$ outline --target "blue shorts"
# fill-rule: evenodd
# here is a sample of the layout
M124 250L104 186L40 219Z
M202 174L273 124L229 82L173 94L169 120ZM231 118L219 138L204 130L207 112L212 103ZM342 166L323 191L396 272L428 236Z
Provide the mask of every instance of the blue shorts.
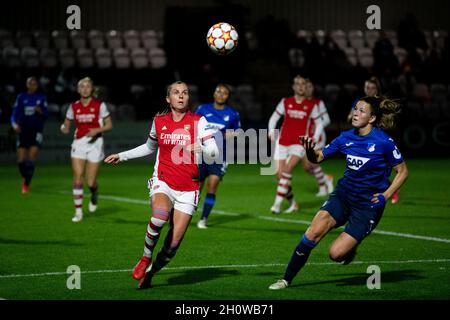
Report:
M214 164L209 164L203 163L199 164L199 181L205 181L206 178L210 175L215 175L220 177L221 180L224 175L225 175L227 168L228 164L224 162L224 163L219 164L213 163Z
M18 135L16 143L17 148L29 148L33 146L41 147L43 139L43 137L42 132L38 131L23 131Z
M344 231L345 232L360 242L374 230L381 218L384 210L384 206L378 209L373 209L370 202L355 201L351 201L342 190L338 189L331 193L329 197L319 210L324 210L329 212L331 216L335 219L337 223L335 229L345 224L346 224Z

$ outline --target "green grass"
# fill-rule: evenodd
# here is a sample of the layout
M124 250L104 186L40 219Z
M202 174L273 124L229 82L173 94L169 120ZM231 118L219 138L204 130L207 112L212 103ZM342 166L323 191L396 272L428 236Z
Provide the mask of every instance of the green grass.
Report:
M85 213L85 219L77 224L70 222L74 211L71 193L71 169L69 165L38 165L30 194L21 195L19 173L15 166L0 166L0 297L7 299L154 299L158 300L223 299L450 299L450 242L446 242L374 233L363 242L353 263L347 266L333 263L328 259L328 247L341 230L333 230L314 250L308 263L288 289L275 292L267 290L268 285L281 276L293 249L307 227L302 221L310 221L324 200L315 198L317 187L312 177L297 168L294 177L294 190L301 207L300 213L276 216L284 221L268 220L276 217L268 211L274 198L275 180L274 176L260 176L257 165L231 165L220 187L215 209L221 212L210 215L208 230L198 230L195 225L199 217L198 211L176 256L167 267L154 277L152 289L141 291L136 290L137 282L132 279L129 272L141 255L146 227L150 214L148 205L112 200L104 196L114 196L144 201L148 200L147 180L152 172L152 166L141 162L130 162L116 167L102 166L99 180L101 197L98 211L94 214ZM416 159L408 161L410 178L402 189L400 201L397 205L388 205L378 230L450 240L450 180L449 161L444 159L428 160ZM369 290L366 285L367 267L374 264L381 268L381 290ZM81 290L69 290L66 286L67 277L66 270L71 264L81 267ZM336 177L341 177L345 161L337 159L324 163L324 169Z

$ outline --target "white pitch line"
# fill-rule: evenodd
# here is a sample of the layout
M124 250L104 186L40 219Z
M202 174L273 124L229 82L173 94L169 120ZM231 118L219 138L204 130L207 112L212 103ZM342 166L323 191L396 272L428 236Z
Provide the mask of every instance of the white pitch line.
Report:
M273 267L286 266L286 263L274 263L270 264L252 264L238 265L234 264L230 265L216 265L194 266L166 267L162 270L184 270L207 269L236 268L258 268ZM396 260L374 261L354 261L350 264L364 265L362 264L399 264L422 263L446 263L450 262L450 259L432 259L428 260ZM46 273L23 274L0 275L0 279L5 278L39 277L44 276L59 276L71 274L66 272L44 272ZM114 273L131 272L131 269L118 269L116 270L99 270L81 271L80 274ZM340 263L332 262L320 262L314 263L308 263L305 265L320 265L327 266L329 265L340 266Z
M406 238L418 239L422 240L433 241L437 242L450 243L450 239L417 235L405 233L386 231L376 229L372 233L378 234L394 236ZM121 197L108 195L101 195L98 197L105 199L119 202L123 202L137 204L142 204L149 205L149 201L134 199L125 197ZM311 221L291 219L282 218L265 216L260 215L256 215L257 218L260 219L279 222L285 222L289 223L310 225ZM219 210L212 210L212 212L220 215L235 216L240 216L244 214L238 213Z

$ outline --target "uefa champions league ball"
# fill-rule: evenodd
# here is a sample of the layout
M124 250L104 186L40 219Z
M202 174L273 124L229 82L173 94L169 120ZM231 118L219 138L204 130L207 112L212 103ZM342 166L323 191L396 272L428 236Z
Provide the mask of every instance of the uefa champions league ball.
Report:
M209 30L206 37L207 43L210 49L215 53L219 55L226 55L230 53L235 50L238 44L239 37L237 31L233 26L228 23L220 22L221 23L214 24Z

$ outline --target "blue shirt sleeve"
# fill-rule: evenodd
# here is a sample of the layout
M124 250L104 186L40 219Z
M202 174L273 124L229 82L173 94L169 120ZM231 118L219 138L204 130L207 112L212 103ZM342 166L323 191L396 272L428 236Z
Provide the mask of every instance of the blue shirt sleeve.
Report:
M42 115L44 119L47 119L48 117L48 106L47 99L45 95L42 96L43 100L42 103L40 107L42 108L43 113Z
M196 114L200 115L204 115L202 111L202 109L203 105L199 105L195 111Z
M240 119L240 115L236 110L235 113L234 120L232 125L234 130L240 129L241 127Z
M400 152L392 138L388 138L388 139L385 144L384 147L385 154L390 166L393 167L403 162L404 162L404 160Z
M341 147L343 143L343 139L342 134L333 140L321 150L325 158L327 158L341 151Z
M23 105L21 102L21 95L19 95L16 97L15 104L14 102L11 118L11 124L19 124L21 113L23 113Z

